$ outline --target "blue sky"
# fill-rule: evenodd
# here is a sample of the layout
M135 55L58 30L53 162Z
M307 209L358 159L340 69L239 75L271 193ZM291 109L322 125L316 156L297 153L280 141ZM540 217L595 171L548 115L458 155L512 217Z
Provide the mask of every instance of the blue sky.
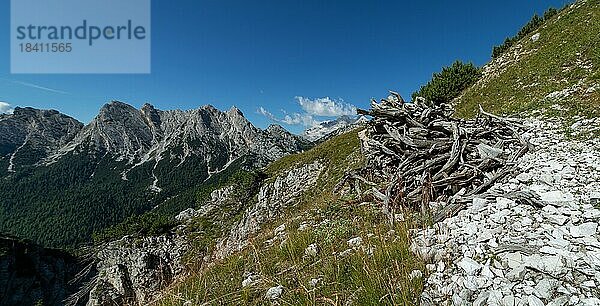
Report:
M0 6L0 93L0 101L16 106L28 106L46 109L55 109L88 123L108 100L120 100L139 107L146 101L161 109L192 109L209 103L225 111L235 104L255 125L264 128L276 120L299 124L282 124L297 133L306 125L352 111L353 106L365 108L371 98L385 97L388 90L396 90L406 98L437 71L458 59L481 65L489 60L492 46L503 41L506 36L514 34L536 11L539 15L550 6L562 7L568 0L529 1L518 0L498 1L340 1L306 0L241 1L152 0L152 73L145 75L58 75L10 74L9 30L10 24L9 1L3 0Z

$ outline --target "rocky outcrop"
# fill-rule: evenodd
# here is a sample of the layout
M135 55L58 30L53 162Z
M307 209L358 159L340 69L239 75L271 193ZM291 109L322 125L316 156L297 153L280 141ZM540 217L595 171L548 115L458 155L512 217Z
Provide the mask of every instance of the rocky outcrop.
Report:
M234 186L228 186L211 192L211 198L198 209L189 208L179 213L175 218L181 224L171 233L155 237L125 237L118 241L111 242L99 247L99 251L94 256L95 268L98 272L96 277L90 284L91 290L88 295L85 287L79 292L80 296L89 296L88 306L115 305L145 305L160 295L161 290L186 273L187 269L184 259L186 252L191 248L190 241L187 235L190 234L189 225L194 218L203 217L212 212L219 209L224 209L224 205L232 205Z
M185 266L182 260L183 256L188 248L185 238L175 234L142 238L127 237L104 246L96 256L98 262L96 266L98 273L96 278L92 283L92 287L89 297L88 306L105 305L145 305L159 294L160 290L173 282L176 277L185 271Z
M242 219L229 228L225 228L225 236L218 242L212 257L208 256L204 260L220 259L230 255L244 248L247 244L250 237L258 232L263 224L280 216L286 206L293 204L304 192L315 185L323 166L318 161L297 168L276 177L271 181L265 183L260 187L256 203L239 203L244 199L239 199L234 185L215 190L211 194L211 198L198 209L189 208L179 213L175 218L182 223L177 230L167 235L142 238L128 237L102 246L96 256L98 275L91 283L88 306L111 305L144 305L156 298L164 288L186 273L186 267L183 259L186 252L191 246L188 238L194 229L187 228L195 218L207 217L215 212L232 210L231 205L241 205L249 207L242 212Z
M600 305L598 290L600 283L600 235L598 231L600 216L597 200L600 187L600 142L597 138L585 141L567 140L560 132L560 125L552 123L530 120L525 123L533 130L525 135L538 149L526 154L518 163L519 173L513 178L494 185L492 189L499 196L486 198L476 198L455 216L424 230L415 232L413 250L429 262L422 300L422 305ZM510 199L510 195L517 191L539 196L534 206L529 202Z
M232 200L235 201L234 196L235 186L228 186L223 188L212 191L210 195L210 199L199 208L200 209L189 208L179 213L175 218L177 221L185 223L193 219L194 218L207 216L210 213L214 211L224 207L226 205L231 205ZM235 203L239 205L242 205L242 203Z
M294 203L300 195L309 189L314 187L324 166L318 160L312 163L305 165L278 176L271 182L265 183L259 190L257 203L248 208L243 214L242 219L233 226L226 237L217 244L216 250L213 254L213 257L219 259L226 257L246 247L250 236L258 232L263 224L274 219L282 214L284 208Z
M8 237L0 237L0 305L10 306L33 305L37 303L44 305L63 305L63 300L78 288L68 282L75 276L80 267L75 257L63 251L49 249Z

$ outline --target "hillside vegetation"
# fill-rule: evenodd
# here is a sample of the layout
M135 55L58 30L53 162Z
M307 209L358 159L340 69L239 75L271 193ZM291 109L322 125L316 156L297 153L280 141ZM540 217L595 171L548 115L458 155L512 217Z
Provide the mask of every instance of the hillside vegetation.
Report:
M423 269L424 263L411 253L407 223L400 223L393 227L387 224L379 206L368 199L359 199L332 191L346 171L364 165L356 130L336 137L306 152L286 157L271 164L264 172L271 178L295 168L318 160L326 166L317 182L317 186L306 191L298 202L290 207L275 221L262 228L261 232L250 240L250 247L208 267L200 267L184 280L171 288L156 305L266 305L271 304L265 295L269 288L281 285L284 291L278 303L286 305L346 304L353 301L357 305L376 305L385 304L416 305L422 288L422 278L410 279L410 273L415 269ZM241 283L251 275L258 276L256 283L244 287ZM360 246L352 248L347 241L359 237L363 240ZM307 251L313 244L315 252ZM282 227L285 238L277 240L282 234Z
M600 115L600 0L587 0L574 3L550 17L532 33L525 35L499 56L483 67L482 76L475 84L466 90L455 101L458 116L469 117L476 115L479 103L485 109L494 113L510 115L542 109L547 110L547 115L566 117L582 116L593 117Z
M421 97L435 104L445 103L449 103L455 98L464 90L475 83L481 75L480 70L471 63L466 64L456 60L451 66L442 68L441 72L433 74L432 79L427 84L420 87L419 91L413 93L412 96L413 102L417 97Z

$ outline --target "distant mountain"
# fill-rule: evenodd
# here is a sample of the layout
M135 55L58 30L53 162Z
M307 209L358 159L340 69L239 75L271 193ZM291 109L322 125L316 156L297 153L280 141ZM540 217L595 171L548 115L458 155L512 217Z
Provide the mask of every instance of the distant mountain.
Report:
M33 165L39 162L60 147L71 141L83 126L83 124L68 116L61 114L54 110L39 110L31 108L23 108L17 107L12 114L0 114L0 159L6 159L7 165L5 168L8 172L15 172L19 166Z
M126 161L129 166L123 173L123 179L127 179L127 172L134 168L149 162L157 165L161 160L176 161L181 165L189 158L199 158L204 160L209 175L221 171L235 160L243 156L252 155L258 157L258 164L263 165L290 153L301 151L306 146L304 141L281 128L271 127L264 131L255 127L246 119L241 111L235 107L226 112L222 112L209 105L190 111L173 110L169 111L161 111L146 103L139 111L126 103L113 101L102 108L96 118L88 125L83 128L72 141L60 149L52 158L56 159L68 153L85 151L100 154L107 154L117 161ZM159 187L153 186L158 191Z
M368 120L365 116L355 117L351 117L344 115L332 120L322 122L304 131L301 135L305 138L311 141L317 141L325 139L342 133L367 122Z
M275 125L264 130L254 127L236 107L224 113L209 105L190 111L173 110L163 111L146 104L139 110L125 103L114 101L102 107L96 117L86 126L71 118L57 112L18 108L11 114L0 116L0 192L4 198L0 208L0 230L52 246L67 245L88 240L92 232L154 208L169 205L177 206L176 201L186 202L195 201L192 195L184 199L179 196L182 192L221 180L224 175L230 175L235 169L221 175L224 170L232 167L249 170L259 167L288 154L301 151L308 147L307 141Z

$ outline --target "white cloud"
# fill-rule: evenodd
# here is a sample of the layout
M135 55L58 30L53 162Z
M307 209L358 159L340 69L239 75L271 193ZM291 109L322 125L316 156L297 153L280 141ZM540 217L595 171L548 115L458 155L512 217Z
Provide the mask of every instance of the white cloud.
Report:
M257 111L258 113L267 117L270 119L275 120L276 119L274 115L261 106Z
M311 127L317 125L319 122L314 119L313 116L308 114L292 113L293 114L288 114L280 121L287 124L292 125L302 125L306 127Z
M287 113L283 110L284 116L283 118L278 118L269 111L262 107L258 108L257 113L265 116L273 121L290 125L301 125L305 127L312 127L320 123L315 117L338 117L344 115L356 115L356 106L343 102L343 100L333 100L328 97L312 99L299 96L295 97L303 112L297 113Z
M312 99L303 97L301 96L297 96L296 99L302 108L307 114L317 116L331 117L335 117L345 115L356 115L356 106L343 102L343 100L333 100L328 97Z
M306 127L311 127L319 123L319 122L314 119L311 115L307 114L303 114L297 113L287 114L282 118L278 118L270 112L261 106L257 111L259 113L276 122L283 123L290 125L302 125Z
M0 101L0 114L5 113L11 114L13 111L13 109L10 104L9 104L5 102Z

